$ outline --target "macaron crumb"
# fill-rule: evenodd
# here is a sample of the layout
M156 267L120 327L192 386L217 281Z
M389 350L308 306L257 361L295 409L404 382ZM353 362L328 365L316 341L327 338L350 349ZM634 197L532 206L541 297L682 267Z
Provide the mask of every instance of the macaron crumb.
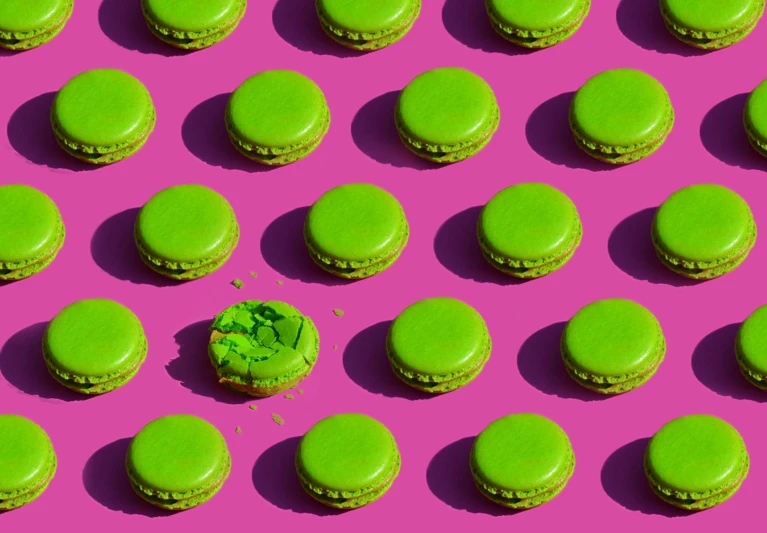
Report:
M250 409L255 411L257 409L257 405L253 404L249 405L249 407Z
M250 271L252 272L249 273L251 277L256 278L258 277L258 274L255 272Z
M283 281L279 280L277 280L276 283L278 285L283 285Z
M338 345L333 345L333 350L337 350L338 349Z
M340 317L344 315L344 311L340 309L334 309L333 312L336 316Z
M287 394L283 397L288 400L293 400L294 398L295 397L291 394Z
M240 434L242 433L242 430L240 426L237 426L235 429L235 433Z
M302 390L304 389L297 389L297 393L300 395L301 393L302 395L304 391Z
M272 416L272 420L278 425L282 426L284 423L284 419L279 415L275 413L273 413Z
M232 285L238 289L239 289L243 288L244 284L243 283L240 279L236 279L232 281Z

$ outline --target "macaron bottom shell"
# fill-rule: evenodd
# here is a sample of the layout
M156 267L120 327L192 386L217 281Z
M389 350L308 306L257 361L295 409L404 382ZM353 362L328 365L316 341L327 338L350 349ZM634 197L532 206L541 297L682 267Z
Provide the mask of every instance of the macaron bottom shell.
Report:
M64 13L59 21L51 27L44 30L27 34L17 34L0 31L0 48L16 51L21 51L36 48L45 44L55 38L63 29L73 13L74 4L74 0L67 0L67 6Z
M505 39L514 44L521 47L533 49L541 49L550 47L560 43L568 39L579 30L586 18L590 10L591 0L585 0L578 18L565 27L557 29L557 31L538 32L524 31L510 27L501 20L490 6L490 0L486 1L487 10L491 23L495 31Z
M148 28L153 35L167 44L183 50L197 50L207 48L222 41L230 35L237 27L245 14L247 6L247 0L240 0L240 8L236 17L223 27L215 30L191 33L181 32L186 37L175 36L180 33L180 31L164 28L162 24L153 17L146 7L145 2L142 2L142 7L146 23Z
M741 41L752 32L763 15L765 7L765 0L758 0L760 5L753 18L742 28L732 30L728 32L705 32L692 30L685 28L674 22L669 12L661 1L661 10L664 23L668 31L683 43L704 50L715 50L725 48Z

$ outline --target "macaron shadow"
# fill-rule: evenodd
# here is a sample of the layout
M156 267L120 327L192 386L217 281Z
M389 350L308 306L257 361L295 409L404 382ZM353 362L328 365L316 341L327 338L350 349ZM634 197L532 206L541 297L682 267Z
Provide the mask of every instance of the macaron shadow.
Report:
M281 441L266 449L257 459L252 470L252 479L254 487L261 497L278 508L300 514L312 514L318 516L333 516L344 514L345 511L331 508L323 505L309 496L301 486L296 472L295 461L295 456L301 437L296 436Z
M740 323L734 323L719 328L705 336L694 349L691 360L692 370L699 382L718 395L739 400L748 400L756 402L767 402L767 392L761 390L751 384L745 379L740 371L734 350L735 342Z
M621 33L628 39L643 49L664 54L671 54L685 57L706 55L708 51L695 48L680 41L670 33L666 27L657 1L639 0L621 0L616 12L616 20Z
M365 54L365 52L349 49L334 41L326 35L320 23L315 6L315 0L278 0L272 12L272 22L277 33L284 41L299 50L312 53L316 55L324 55L340 58L357 57Z
M742 93L730 97L718 103L707 112L700 125L700 136L702 144L711 155L727 165L748 170L767 170L767 159L758 154L750 144L745 129L743 121L743 115L749 93Z
M152 34L148 28L144 17L140 1L110 0L103 0L99 6L98 15L99 26L104 34L113 42L123 48L145 54L154 54L169 57L189 54L190 51L179 49L164 43Z
M151 505L139 497L131 487L125 465L127 451L132 438L122 438L103 446L90 456L85 465L82 474L83 485L91 498L108 509L130 515L140 515L150 517L157 517L172 516L173 512L164 510Z
M490 53L499 53L511 56L526 55L534 55L537 50L520 47L506 40L498 34L492 26L485 6L485 2L481 0L445 0L442 11L442 19L444 27L453 38L469 48Z
M694 513L679 509L664 502L652 492L644 470L644 453L651 438L640 438L620 447L609 456L602 467L600 475L601 482L604 492L614 501L626 509L649 515L657 515L671 518L688 516Z

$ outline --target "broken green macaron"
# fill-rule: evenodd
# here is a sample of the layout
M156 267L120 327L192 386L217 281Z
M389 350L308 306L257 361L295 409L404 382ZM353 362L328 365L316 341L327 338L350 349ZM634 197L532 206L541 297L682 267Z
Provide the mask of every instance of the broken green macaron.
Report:
M591 0L550 0L543 2L539 0L486 0L486 8L494 29L503 37L514 44L526 48L538 49L552 46L568 39L578 30L589 13Z
M322 27L326 34L340 44L348 48L361 51L376 50L390 45L402 39L410 30L418 17L421 7L421 0L389 0L382 2L378 0L316 0L316 9Z
M691 46L706 50L721 49L741 41L751 33L763 15L765 7L765 0L660 0L660 9L666 26L670 33L682 42Z
M38 498L47 488L57 469L57 458L49 436L40 426L26 418L11 414L1 414L0 419L0 513L26 505Z
M207 0L203 2L191 0L142 0L142 7L146 23L150 31L163 42L180 49L191 50L207 48L223 40L234 31L244 16L248 0Z
M3 0L0 4L0 48L12 50L26 50L38 47L50 41L60 33L72 14L74 4L73 0Z
M319 351L319 334L312 320L302 314L294 307L284 302L248 300L229 307L217 315L210 328L211 332L208 349L209 358L217 373L219 382L233 389L257 397L271 396L293 387L309 375L317 360Z

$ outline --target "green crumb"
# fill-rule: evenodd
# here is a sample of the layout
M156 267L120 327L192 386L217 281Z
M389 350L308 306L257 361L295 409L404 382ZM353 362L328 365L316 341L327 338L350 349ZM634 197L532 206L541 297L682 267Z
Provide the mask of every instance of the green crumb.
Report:
M256 410L257 409L257 405L253 404L252 404L248 407L252 410Z
M241 434L242 432L242 430L240 426L238 426L235 428L235 432L238 434Z
M256 278L258 277L258 274L255 272L251 272L249 273L251 277Z
M300 395L301 393L302 395L304 391L302 390L304 389L297 389L297 393Z
M280 415L272 413L272 419L276 424L280 425L280 426L284 424L284 420L283 419Z
M344 311L340 309L334 309L333 312L336 316L340 317L344 315Z
M244 285L242 281L240 279L236 279L232 281L232 285L236 287L237 289L241 289Z
M288 400L293 400L294 398L294 396L290 394L287 394L283 397Z
M338 349L338 345L333 345L333 350L337 350Z
M283 281L279 280L277 280L276 283L278 285L283 285Z

